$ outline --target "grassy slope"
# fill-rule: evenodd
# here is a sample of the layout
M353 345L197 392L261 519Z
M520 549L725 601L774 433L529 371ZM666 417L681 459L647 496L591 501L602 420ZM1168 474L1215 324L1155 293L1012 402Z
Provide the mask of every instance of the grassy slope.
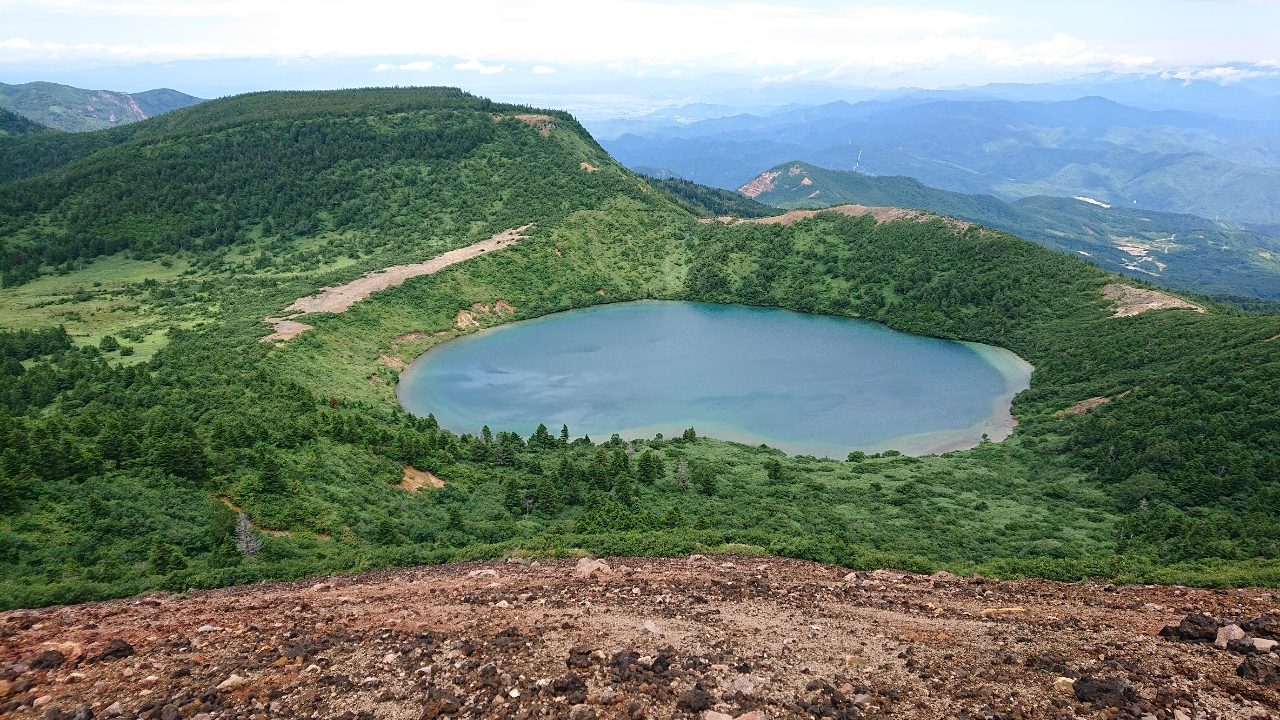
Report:
M1229 230L1197 216L1102 207L1067 198L1035 196L1009 203L989 195L969 195L931 188L911 178L900 176L873 176L847 171L835 171L792 161L769 169L780 174L774 180L774 189L759 196L756 200L782 208L818 208L844 203L917 208L974 221L1031 239L1054 249L1084 253L1107 268L1178 289L1212 295L1230 295L1280 299L1280 245L1272 238L1248 232ZM1145 248L1152 262L1118 249L1120 245Z
M519 552L669 553L745 546L859 566L890 564L926 569L1213 582L1280 581L1272 558L1277 396L1280 320L1244 317L1215 306L1207 316L1178 310L1113 320L1098 291L1115 276L1005 234L976 230L958 237L940 223L888 223L823 216L788 227L701 225L689 210L612 162L566 117L547 138L521 122L493 123L496 133L451 161L451 206L414 199L416 168L439 160L369 161L370 186L411 195L398 214L342 225L320 208L320 227L299 238L250 216L231 245L163 254L164 263L118 255L2 292L6 328L66 321L86 348L25 360L26 374L0 378L0 482L7 483L0 515L0 605L9 606L404 564ZM1032 389L1017 399L1018 432L1008 441L937 458L832 462L710 440L645 443L666 460L660 479L646 486L630 456L635 502L625 507L591 491L617 481L592 462L619 463L620 444L548 446L502 434L491 444L443 433L401 414L390 400L394 372L376 360L398 334L449 330L458 310L503 299L517 307L517 319L585 305L647 297L753 303L878 319L898 329L1009 346L1037 365ZM418 99L402 93L263 94L178 112L138 132L164 134L167 153L253 123L269 137L285 115L292 126L339 112L384 124ZM378 267L424 257L529 220L537 223L526 241L375 295L344 314L306 317L317 328L278 348L257 341L268 329L261 321L296 298ZM162 329L165 343L144 366L91 349L99 335ZM257 526L274 530L257 560L245 561L229 544L232 518L219 497L244 508ZM410 494L393 486L405 461L437 472L449 482L444 491ZM92 159L58 176L57 197L94 197ZM1053 415L1083 398L1134 391L1082 417ZM678 458L717 486L692 493L674 484ZM455 96L450 108L484 115L511 110ZM525 515L521 503L550 484L558 498ZM184 205L155 217L158 225L188 220ZM434 337L396 350L406 361L438 339ZM430 230L442 209L451 213L448 233ZM307 161L283 155L284 169L307 170Z

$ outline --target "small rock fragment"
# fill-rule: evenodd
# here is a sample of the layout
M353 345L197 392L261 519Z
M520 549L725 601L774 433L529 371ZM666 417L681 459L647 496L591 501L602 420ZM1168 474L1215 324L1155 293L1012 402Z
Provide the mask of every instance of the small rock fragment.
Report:
M574 569L574 574L581 578L588 578L597 573L604 575L612 574L612 568L602 561L588 558L581 558L578 562Z
M1067 677L1059 677L1055 679L1053 686L1055 691L1066 693L1074 693L1074 689L1075 679Z
M1218 628L1214 643L1215 647L1225 650L1231 641L1243 639L1246 634L1239 626L1232 624Z
M115 701L102 711L102 717L117 717L123 715L124 711L123 707L119 701Z
M570 713L570 720L593 720L596 716L596 711L592 708L584 704L580 704L572 706Z
M32 707L41 707L47 704L53 700L53 695L45 695L36 698L32 703Z
M734 720L732 716L727 714L711 710L707 710L704 716L704 720Z
M661 634L660 630L652 620L645 620L642 625L641 629L645 632L653 634Z
M220 690L233 691L249 685L249 681L245 678L235 674L233 674L216 687ZM312 667L317 667L313 665Z

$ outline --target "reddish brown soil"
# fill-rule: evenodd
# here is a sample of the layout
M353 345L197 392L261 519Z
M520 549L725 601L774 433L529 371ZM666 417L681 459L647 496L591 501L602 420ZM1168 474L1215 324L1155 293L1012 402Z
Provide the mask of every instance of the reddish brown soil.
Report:
M1069 717L1243 718L1275 714L1280 697L1274 689L1236 676L1241 656L1211 646L1164 639L1156 632L1194 610L1231 618L1276 612L1272 595L1257 589L1218 591L929 577L884 570L850 576L840 568L775 558L717 556L709 559L610 559L611 570L583 578L568 559L534 565L492 562L383 571L334 581L259 585L5 614L1 644L3 710L11 718L71 719L115 715L152 719L383 718L410 720L445 718L710 718L759 711L766 717L1032 718ZM1134 689L1125 710L1108 710L1079 700L1060 676L1114 678ZM118 637L134 648L131 656L94 660Z

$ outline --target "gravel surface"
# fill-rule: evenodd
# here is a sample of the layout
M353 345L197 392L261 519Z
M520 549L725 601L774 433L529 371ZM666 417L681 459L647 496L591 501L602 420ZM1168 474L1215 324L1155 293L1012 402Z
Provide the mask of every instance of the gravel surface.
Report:
M733 556L477 563L383 571L350 577L249 586L4 614L0 619L0 712L8 718L79 720L103 717L210 720L288 718L432 720L539 717L725 720L729 718L992 718L1153 717L1158 719L1280 717L1280 661L1267 651L1277 603L1267 589L1214 590L925 576L890 570L862 573L790 559Z

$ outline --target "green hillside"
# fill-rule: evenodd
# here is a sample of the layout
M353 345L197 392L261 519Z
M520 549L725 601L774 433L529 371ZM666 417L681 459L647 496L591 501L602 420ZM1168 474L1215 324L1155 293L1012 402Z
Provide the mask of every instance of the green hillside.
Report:
M754 218L776 216L783 212L773 207L760 203L737 192L712 187L673 177L659 178L643 175L645 181L666 191L680 202L687 205L701 214L711 217L729 216L743 218Z
M15 258L0 302L0 608L40 604L507 554L625 553L656 554L748 549L869 567L1211 584L1280 583L1277 477L1280 473L1280 318L1252 316L1218 305L1116 318L1101 289L1120 278L1094 265L999 231L975 227L959 232L939 219L888 222L824 214L789 225L703 223L691 202L620 167L567 115L490 102L448 88L254 94L206 103L98 135L101 149L42 174L0 186L2 257ZM475 313L482 327L595 304L644 298L737 302L878 320L900 330L1009 347L1036 366L1031 388L1014 402L1019 425L1011 439L937 457L814 458L697 437L588 439L557 428L445 428L402 412L394 401L395 364L472 328L454 323L459 311L506 302L514 313ZM507 229L531 224L520 242L375 294L343 313L304 316L313 329L281 344L259 341L294 299L400 262L420 261ZM398 486L407 464L440 476L446 487L411 492ZM240 509L263 549L247 555L236 544ZM69 158L87 147L71 135L43 147ZM1081 415L1060 412L1095 396L1112 399ZM676 482L682 461L689 487Z
M52 129L33 122L17 114L0 108L0 138L9 138L30 135L46 134L56 132Z
M755 196L756 201L782 208L819 208L844 203L915 208L965 219L1016 234L1051 248L1089 258L1107 269L1147 279L1167 287L1210 295L1280 299L1280 240L1266 235L1228 227L1197 216L1109 207L1072 198L1033 196L1009 203L989 195L970 195L932 188L906 176L872 176L850 171L832 171L801 162L787 162L771 168L760 177L769 177L768 189Z
M0 107L25 117L37 123L66 132L88 132L122 126L201 102L201 99L167 88L135 93L83 89L49 82L33 82L17 85L0 84Z

